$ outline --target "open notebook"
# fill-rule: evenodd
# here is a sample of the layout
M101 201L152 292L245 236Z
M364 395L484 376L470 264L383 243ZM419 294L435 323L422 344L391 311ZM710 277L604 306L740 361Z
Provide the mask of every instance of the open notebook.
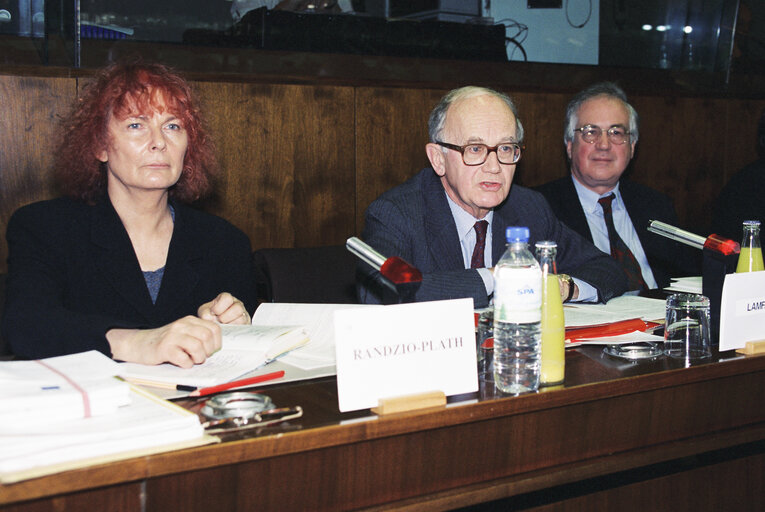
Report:
M198 387L208 387L228 382L256 369L309 342L309 336L303 328L298 326L228 325L222 325L223 339L222 348L203 363L188 369L184 369L168 363L157 365L144 365L136 363L120 363L120 376L132 381L162 383Z

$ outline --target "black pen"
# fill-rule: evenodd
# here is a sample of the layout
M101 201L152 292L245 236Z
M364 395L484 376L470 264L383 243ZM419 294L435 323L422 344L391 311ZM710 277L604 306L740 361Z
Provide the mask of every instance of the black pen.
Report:
M192 392L197 390L198 388L194 386L185 385L168 383L164 382L141 379L129 378L125 378L126 381L130 383L146 387L150 387L180 391L185 392Z

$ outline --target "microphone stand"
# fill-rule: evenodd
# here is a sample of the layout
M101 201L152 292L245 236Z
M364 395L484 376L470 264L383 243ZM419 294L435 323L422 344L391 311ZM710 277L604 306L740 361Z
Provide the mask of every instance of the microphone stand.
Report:
M414 302L414 296L422 283L422 272L398 256L385 257L363 241L356 237L350 237L346 242L346 248L364 262L379 272L382 277L381 281L397 295L399 303Z
M649 222L648 231L671 239L703 251L702 270L702 294L710 299L710 324L713 345L718 345L719 339L720 312L722 289L726 274L734 273L740 251L740 243L731 240L712 233L707 237L700 236L662 222L653 220Z

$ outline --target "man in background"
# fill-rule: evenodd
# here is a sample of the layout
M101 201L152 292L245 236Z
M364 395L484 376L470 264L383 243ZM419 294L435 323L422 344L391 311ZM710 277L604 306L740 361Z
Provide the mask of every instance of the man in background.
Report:
M740 242L743 236L742 225L744 220L758 220L765 225L765 109L763 109L758 122L756 144L758 159L741 169L733 176L722 190L713 207L712 226L712 232Z
M561 295L564 300L605 301L626 291L626 281L615 262L558 220L539 193L511 183L522 151L523 128L512 100L504 94L486 88L466 87L449 92L433 110L429 119L429 141L426 152L432 167L424 169L405 183L384 193L369 206L365 215L364 241L386 257L399 256L423 272L423 280L413 300L422 301L472 297L475 307L486 307L495 288L491 269L505 251L505 230L507 226L527 226L530 231L529 247L533 251L535 241L552 240L558 244L557 262L559 273L569 274L573 277L561 279ZM360 264L359 298L366 303L392 302L380 275L368 265Z
M634 154L639 135L638 114L628 102L624 91L613 83L603 82L592 86L577 94L568 104L565 122L564 141L570 168L570 175L537 188L546 198L559 219L616 260L627 277L629 290L641 290L668 286L671 277L700 273L700 268L695 268L700 256L685 249L678 243L647 231L650 220L657 220L676 226L680 224L670 197L649 188L622 178Z

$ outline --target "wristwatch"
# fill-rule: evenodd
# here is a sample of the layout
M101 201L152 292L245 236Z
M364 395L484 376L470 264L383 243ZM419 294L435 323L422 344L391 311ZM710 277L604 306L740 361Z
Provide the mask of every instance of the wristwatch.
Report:
M573 297L575 289L575 285L573 279L570 275L566 274L558 274L558 279L568 283L568 293L566 297L563 302L569 302Z

